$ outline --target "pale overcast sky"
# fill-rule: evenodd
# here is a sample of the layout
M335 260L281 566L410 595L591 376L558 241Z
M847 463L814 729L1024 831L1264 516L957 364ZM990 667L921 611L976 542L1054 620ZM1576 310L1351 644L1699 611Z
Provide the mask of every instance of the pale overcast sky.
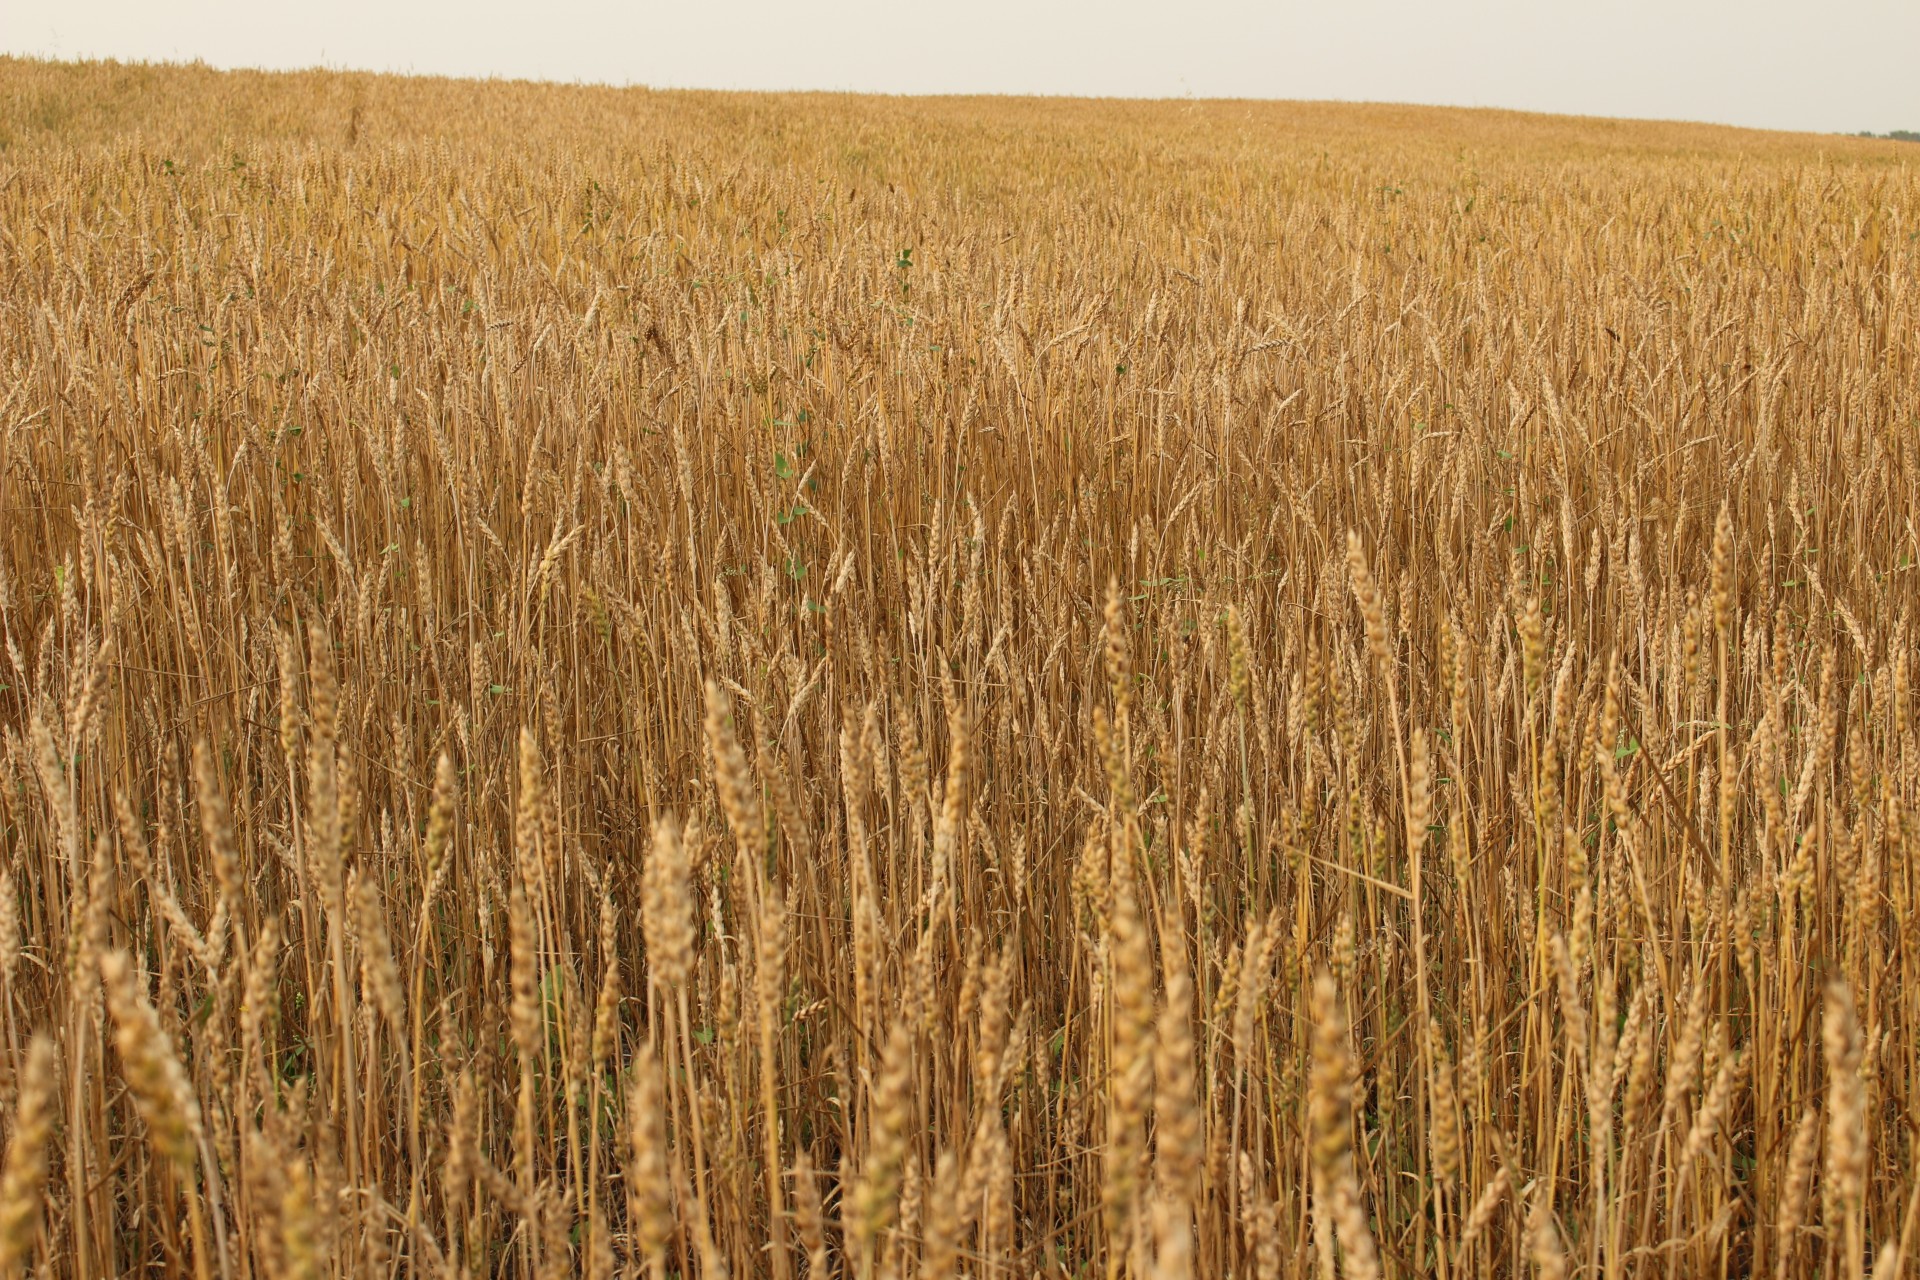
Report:
M1900 0L1623 0L1578 4L1565 0L1200 0L1155 4L1132 0L985 0L939 5L899 0L672 0L522 0L0 0L0 51L41 56L204 61L220 67L341 67L469 76L499 76L679 87L1333 99L1473 105L1597 115L1682 119L1815 131L1920 129L1920 1Z

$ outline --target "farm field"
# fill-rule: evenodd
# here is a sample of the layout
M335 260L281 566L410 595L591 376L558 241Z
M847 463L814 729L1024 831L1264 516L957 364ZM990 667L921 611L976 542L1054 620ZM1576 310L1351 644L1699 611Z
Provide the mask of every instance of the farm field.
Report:
M0 59L0 1275L998 1278L1892 1276L1920 1270L1920 528L1920 149L1888 141L1472 111L1358 105L724 94Z

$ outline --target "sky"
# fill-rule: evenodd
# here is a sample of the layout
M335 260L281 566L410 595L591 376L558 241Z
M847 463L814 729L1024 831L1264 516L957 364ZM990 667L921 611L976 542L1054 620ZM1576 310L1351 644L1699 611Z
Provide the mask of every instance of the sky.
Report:
M1575 114L1686 120L1826 132L1920 130L1920 3L1915 0L1624 0L1578 4L1568 0L1204 0L1154 4L1131 0L975 0L955 5L912 0L627 0L0 0L0 52L40 57L205 62L219 67L332 68L704 88L1318 99L1499 107Z

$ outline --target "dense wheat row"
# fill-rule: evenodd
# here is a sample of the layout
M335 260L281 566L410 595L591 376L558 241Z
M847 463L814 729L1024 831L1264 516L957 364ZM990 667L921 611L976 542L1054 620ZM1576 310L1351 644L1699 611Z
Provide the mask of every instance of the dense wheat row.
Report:
M1919 1252L1920 754L1915 701L1920 405L1920 179L1897 145L1381 108L749 98L0 62L0 1116L0 1268L45 1274L948 1277L1895 1275Z

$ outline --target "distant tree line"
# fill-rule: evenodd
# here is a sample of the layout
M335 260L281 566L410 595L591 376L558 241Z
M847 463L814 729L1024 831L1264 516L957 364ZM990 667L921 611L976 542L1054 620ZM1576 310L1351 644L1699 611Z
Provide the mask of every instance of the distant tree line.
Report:
M1876 134L1869 131L1864 131L1857 136L1871 138L1881 138L1907 142L1920 142L1920 131L1908 130L1895 130L1884 134Z

